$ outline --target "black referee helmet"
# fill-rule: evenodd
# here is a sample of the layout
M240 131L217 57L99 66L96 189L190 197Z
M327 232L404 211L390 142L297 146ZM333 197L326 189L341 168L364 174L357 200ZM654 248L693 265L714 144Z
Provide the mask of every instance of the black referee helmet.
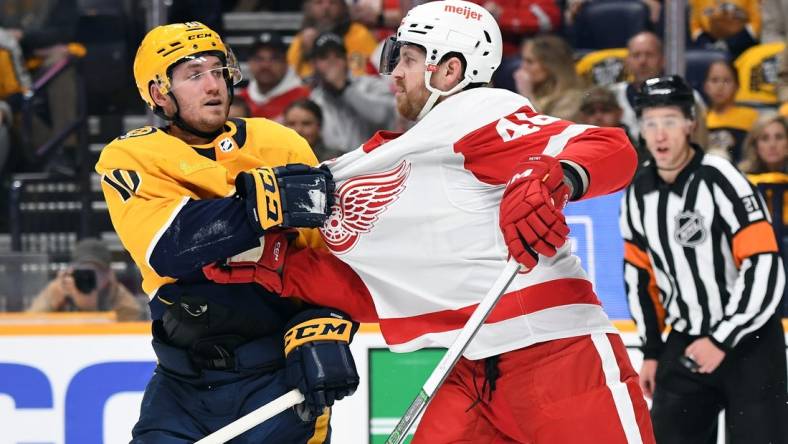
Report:
M670 76L652 78L645 81L640 85L640 91L636 94L634 102L634 108L637 116L640 117L644 108L668 106L679 106L687 118L694 120L695 118L694 107L695 103L693 91L692 89L681 76L675 75Z

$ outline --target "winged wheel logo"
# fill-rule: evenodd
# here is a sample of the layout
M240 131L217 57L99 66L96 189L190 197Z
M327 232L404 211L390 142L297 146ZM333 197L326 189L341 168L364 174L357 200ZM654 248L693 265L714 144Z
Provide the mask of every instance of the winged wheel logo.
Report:
M324 226L320 230L323 238L328 247L336 254L343 254L352 249L358 241L361 234L370 232L381 215L399 196L406 188L405 184L411 169L411 165L407 161L403 161L394 168L383 172L355 177L344 182L335 192L335 203L332 209L332 213Z

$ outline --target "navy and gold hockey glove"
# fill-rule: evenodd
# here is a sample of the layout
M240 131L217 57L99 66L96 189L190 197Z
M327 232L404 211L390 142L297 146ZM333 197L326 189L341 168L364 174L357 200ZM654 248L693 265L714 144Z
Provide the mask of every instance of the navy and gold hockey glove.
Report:
M239 173L235 180L237 196L245 200L249 219L260 235L270 228L278 226L285 227L321 227L331 213L333 202L334 182L330 172L326 167L319 168L301 164L290 164L277 168L260 167Z
M287 325L284 340L287 382L290 387L297 388L304 394L305 402L295 407L296 411L303 421L310 421L323 413L325 408L332 406L334 402L354 393L359 383L359 378L349 346L358 328L358 324L350 320L349 316L340 311L326 308L307 310L296 315Z

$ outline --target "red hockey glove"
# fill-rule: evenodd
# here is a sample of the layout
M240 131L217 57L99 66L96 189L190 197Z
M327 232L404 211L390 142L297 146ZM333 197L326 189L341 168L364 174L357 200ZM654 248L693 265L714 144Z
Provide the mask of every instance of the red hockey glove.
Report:
M517 172L508 183L500 205L500 227L510 253L517 261L530 269L537 265L539 254L550 257L554 255L557 249L563 245L567 238L569 229L562 211L569 197L569 189L563 181L563 170L560 164L555 158L545 155L532 155L516 169Z
M297 237L297 232L292 230L270 231L265 234L262 246L233 257L222 263L218 262L203 267L203 273L210 280L221 284L238 283L257 283L273 293L280 294L283 288L281 273L284 266L286 254L290 241Z

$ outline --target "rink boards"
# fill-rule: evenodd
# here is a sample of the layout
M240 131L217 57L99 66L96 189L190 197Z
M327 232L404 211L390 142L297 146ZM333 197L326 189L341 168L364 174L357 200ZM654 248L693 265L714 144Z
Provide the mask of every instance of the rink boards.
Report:
M45 320L35 325L21 317L15 321L2 314L0 326L0 444L61 444L128 443L132 426L138 416L142 392L155 364L150 342L150 323L115 324L109 323L86 323L71 319L69 326L61 323L71 315L67 314L57 320L61 325L54 326ZM355 396L339 403L333 412L334 443L369 444L383 443L388 433L409 404L441 355L441 350L425 350L408 354L393 354L387 351L376 325L364 325L352 346L362 382ZM628 319L629 315L623 295L622 260L623 245L618 230L618 212L620 193L587 201L572 203L566 208L572 250L577 255L611 319ZM635 367L639 368L641 358L635 347L638 341L631 322L617 322Z
M130 430L138 415L143 390L155 364L147 323L113 324L75 324L69 325L0 325L0 443L111 444L127 443L130 438ZM442 350L427 350L406 354L394 354L386 350L377 325L363 325L352 346L362 383L354 396L338 403L334 411L334 443L382 443L441 355ZM639 367L641 357L634 347L638 342L630 322L617 322L635 367Z

